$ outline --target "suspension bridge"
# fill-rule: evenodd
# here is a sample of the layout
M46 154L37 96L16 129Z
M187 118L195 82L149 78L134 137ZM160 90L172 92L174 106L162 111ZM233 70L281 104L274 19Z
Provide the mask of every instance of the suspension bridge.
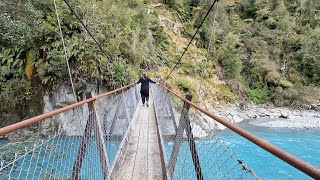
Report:
M314 179L320 179L320 169L308 163L231 123L227 120L213 114L196 104L192 103L192 95L188 94L184 97L169 88L164 84L151 85L150 107L142 106L139 96L139 85L133 84L102 94L86 93L86 100L81 101L8 126L0 129L0 138L8 139L8 143L0 141L0 179L70 179L74 180L83 179L178 179L262 179L255 172L253 167L248 167L235 151L224 142L215 136L213 132L201 126L199 122L210 120L218 122L287 163ZM168 79L183 57L212 8L218 0L214 1L197 30L174 67L166 78ZM55 8L72 88L75 96L72 78L55 0L54 1ZM105 56L109 57L101 46L92 35L66 0L64 1L71 11L77 18Z
M186 99L162 84L151 85L150 107L143 106L139 100L139 85L133 84L107 93L95 96L88 92L85 100L0 129L0 135L13 139L0 147L1 160L0 167L0 179L261 179L254 171L254 167L247 167L244 160L239 157L236 152L213 134L202 128L198 122L203 120L204 115L217 121L298 169L316 180L320 178L320 169L251 134L222 118L215 116L192 102L192 96L187 94Z

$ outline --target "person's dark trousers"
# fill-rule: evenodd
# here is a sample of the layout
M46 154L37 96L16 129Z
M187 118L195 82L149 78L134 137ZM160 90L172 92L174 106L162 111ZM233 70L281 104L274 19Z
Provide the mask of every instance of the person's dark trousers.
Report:
M146 100L148 103L149 98L149 95L148 95L141 93L142 102L144 105Z

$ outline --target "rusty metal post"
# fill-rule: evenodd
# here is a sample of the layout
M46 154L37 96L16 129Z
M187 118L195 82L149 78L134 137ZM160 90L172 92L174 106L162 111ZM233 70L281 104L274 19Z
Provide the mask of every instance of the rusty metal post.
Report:
M184 108L188 111L185 111L184 118L186 127L186 131L188 139L190 151L192 155L192 158L195 170L197 177L198 180L203 180L203 177L201 168L198 155L196 148L194 136L193 135L191 126L189 117L188 112L190 108L190 105L186 103L184 103ZM190 101L192 100L192 96L191 94L187 94L186 97L186 99Z
M179 153L180 145L181 145L181 141L183 138L183 134L185 127L185 123L186 125L184 118L185 118L184 114L188 113L190 107L191 106L186 103L184 103L183 110L182 110L180 118L178 127L176 133L175 140L172 152L170 157L169 166L169 176L172 180L173 177L175 168ZM190 96L189 97L190 99ZM192 96L191 97L192 99Z
M170 158L169 165L169 176L171 180L173 176L178 156L181 143L182 135L183 137L184 127L184 123L185 125L183 118L184 118L183 114L184 114L185 109L183 109L181 115L179 122L178 129L176 133L174 145L172 151Z
M101 124L97 117L96 112L94 101L88 103L89 113L89 118L87 122L83 137L82 138L80 146L78 152L77 156L76 161L73 167L72 175L71 179L73 179L78 180L82 164L82 162L85 156L87 147L89 142L91 132L94 130L96 143L97 143L97 149L99 153L100 161L102 168L104 179L107 179L108 175L108 163L107 152L105 146L104 135L102 129ZM86 98L88 99L92 98L92 94L90 93L86 93ZM90 126L93 125L93 128Z
M230 122L225 119L213 114L200 106L195 104L179 95L177 92L171 90L165 86L161 84L160 84L163 88L169 91L176 96L182 100L196 109L202 112L218 122L222 124L231 130L245 138L253 143L254 143L270 153L281 159L307 175L315 179L319 179L320 175L320 169L317 167L291 154L285 151L274 145L263 139L252 134L245 130Z
M189 103L184 103L183 109L181 115L178 128L178 131L177 131L174 145L169 163L169 174L172 179L173 176L175 167L179 152L181 141L183 138L183 133L185 129L186 131L190 150L192 155L192 159L194 164L195 171L197 175L197 179L199 180L203 180L203 177L201 168L198 155L196 149L194 138L192 133L192 129L190 124L190 120L188 114L190 107ZM186 99L190 101L192 100L192 95L187 93L186 98Z
M91 130L94 130L95 136L96 141L99 155L100 159L100 162L102 166L102 170L104 177L104 179L107 179L108 175L108 166L109 168L108 162L107 151L105 145L106 144L105 141L104 135L101 124L96 113L95 101L92 101L94 102L88 104L89 110L93 112L94 119L93 124L94 128ZM92 96L92 94L90 93L86 93L86 98L91 98Z
M79 179L80 169L81 171L82 162L85 156L85 154L90 137L91 128L90 124L92 124L92 120L91 113L89 113L89 117L85 128L84 135L82 136L80 145L78 151L75 163L74 162L72 173L71 179L73 180L77 180Z

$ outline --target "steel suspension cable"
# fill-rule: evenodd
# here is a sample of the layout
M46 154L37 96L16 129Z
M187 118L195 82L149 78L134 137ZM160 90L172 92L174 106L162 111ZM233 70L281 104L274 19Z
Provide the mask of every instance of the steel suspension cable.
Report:
M78 20L88 33L100 50L107 58L111 59L111 56L104 50L103 49L100 43L98 43L98 42L94 37L87 27L82 21L78 15L70 5L67 0L64 0L64 1L70 10L75 16ZM113 66L117 67L116 66L112 61L110 61L113 65Z
M63 46L65 59L67 64L68 72L71 83L72 88L74 97L76 102L78 102L77 99L74 86L71 72L70 67L68 60L68 58L66 48L64 39L61 27L60 19L58 13L56 2L56 0L54 0L54 3L55 11L58 23L61 39Z
M177 62L176 63L172 70L171 70L169 74L165 79L168 80L168 79L172 73L181 62L184 55L188 49L190 45L194 39L198 32L202 26L207 17L213 8L214 6L219 0L214 0L214 1L207 12L205 16L202 20L199 26L191 39L188 44L184 51Z

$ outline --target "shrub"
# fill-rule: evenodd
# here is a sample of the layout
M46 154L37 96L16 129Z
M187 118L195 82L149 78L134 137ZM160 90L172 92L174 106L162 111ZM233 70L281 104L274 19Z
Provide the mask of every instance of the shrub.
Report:
M250 100L257 104L261 104L266 102L268 99L268 92L266 88L255 88L257 89L252 89L247 92L247 95Z
M185 80L182 80L178 81L178 84L179 88L185 92L190 92L191 90L191 83L189 81Z
M279 85L285 88L293 87L293 84L290 82L286 80L280 80L279 83Z
M224 69L223 68L224 74L226 77L231 79L240 77L240 74L242 70L242 61L237 58L233 57L234 58L228 58L223 61L223 65Z
M273 94L272 100L275 105L278 106L282 106L284 103L283 92L283 88L280 86L279 86L275 88Z

